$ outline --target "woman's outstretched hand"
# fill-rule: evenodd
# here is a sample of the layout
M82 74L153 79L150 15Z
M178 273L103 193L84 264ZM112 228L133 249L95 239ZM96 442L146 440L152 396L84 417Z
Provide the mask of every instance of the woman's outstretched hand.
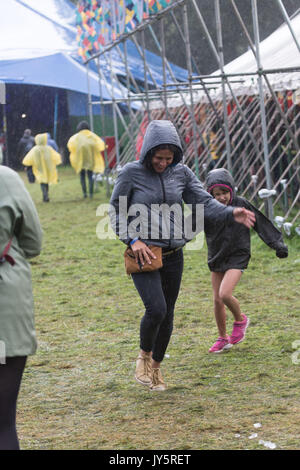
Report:
M252 212L244 208L238 207L233 209L233 216L235 221L244 225L248 228L250 228L254 226L255 222L255 214Z
M143 242L139 240L137 240L131 247L137 263L142 265L142 266L146 263L151 264L151 259L156 259L156 257L154 254L147 245Z

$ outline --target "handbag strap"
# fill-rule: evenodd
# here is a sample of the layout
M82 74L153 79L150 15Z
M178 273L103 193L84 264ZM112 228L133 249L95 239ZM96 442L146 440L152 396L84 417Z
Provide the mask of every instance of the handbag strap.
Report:
M15 261L9 254L8 256L8 252L11 246L12 240L13 239L10 239L5 248L0 258L0 263L2 263L6 261L8 261L12 266L15 265Z

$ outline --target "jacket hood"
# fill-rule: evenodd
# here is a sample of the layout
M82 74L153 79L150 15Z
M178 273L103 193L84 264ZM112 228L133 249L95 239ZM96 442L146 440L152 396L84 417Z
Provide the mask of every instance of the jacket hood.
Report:
M231 194L230 204L234 198L235 192L235 185L234 180L232 176L228 170L223 168L218 168L220 169L215 169L210 171L207 175L205 184L207 191L211 194L214 187L222 187L229 190Z
M153 148L159 145L166 144L172 144L178 147L178 152L175 153L174 158L173 165L178 163L182 160L183 154L182 146L180 140L180 139L175 127L171 121L165 120L152 120L148 126L143 140L143 144L141 150L140 159L140 163L145 163L146 158L149 151Z
M36 145L47 145L48 136L47 133L42 133L44 134L37 134L35 137L35 141Z

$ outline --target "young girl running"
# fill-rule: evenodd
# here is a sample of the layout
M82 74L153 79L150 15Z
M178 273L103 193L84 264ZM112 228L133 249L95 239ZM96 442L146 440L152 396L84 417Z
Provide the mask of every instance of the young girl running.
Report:
M220 353L243 341L250 321L249 317L242 312L238 300L233 296L233 292L249 262L251 254L250 249L250 229L233 221L231 226L227 225L214 224L208 221L205 225L205 232L208 249L208 264L211 274L214 302L214 311L219 337L208 351L212 353ZM280 258L288 257L288 247L284 244L281 232L257 209L243 197L236 196L234 180L229 172L222 168L209 171L206 180L207 191L218 201L227 206L243 207L254 212L256 219L254 228L260 237L268 246L276 251L276 256ZM226 326L226 306L234 316L233 330L231 336L227 335Z

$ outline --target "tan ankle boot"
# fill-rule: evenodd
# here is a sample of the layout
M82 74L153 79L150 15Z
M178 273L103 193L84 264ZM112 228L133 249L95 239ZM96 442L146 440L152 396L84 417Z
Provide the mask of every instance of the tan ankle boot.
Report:
M135 379L140 383L147 386L151 386L152 382L152 376L151 357L149 356L143 356L139 355L138 358L136 362L136 366Z
M165 391L167 388L166 384L165 384L162 376L161 371L158 367L157 369L152 369L153 372L151 389L153 391Z

